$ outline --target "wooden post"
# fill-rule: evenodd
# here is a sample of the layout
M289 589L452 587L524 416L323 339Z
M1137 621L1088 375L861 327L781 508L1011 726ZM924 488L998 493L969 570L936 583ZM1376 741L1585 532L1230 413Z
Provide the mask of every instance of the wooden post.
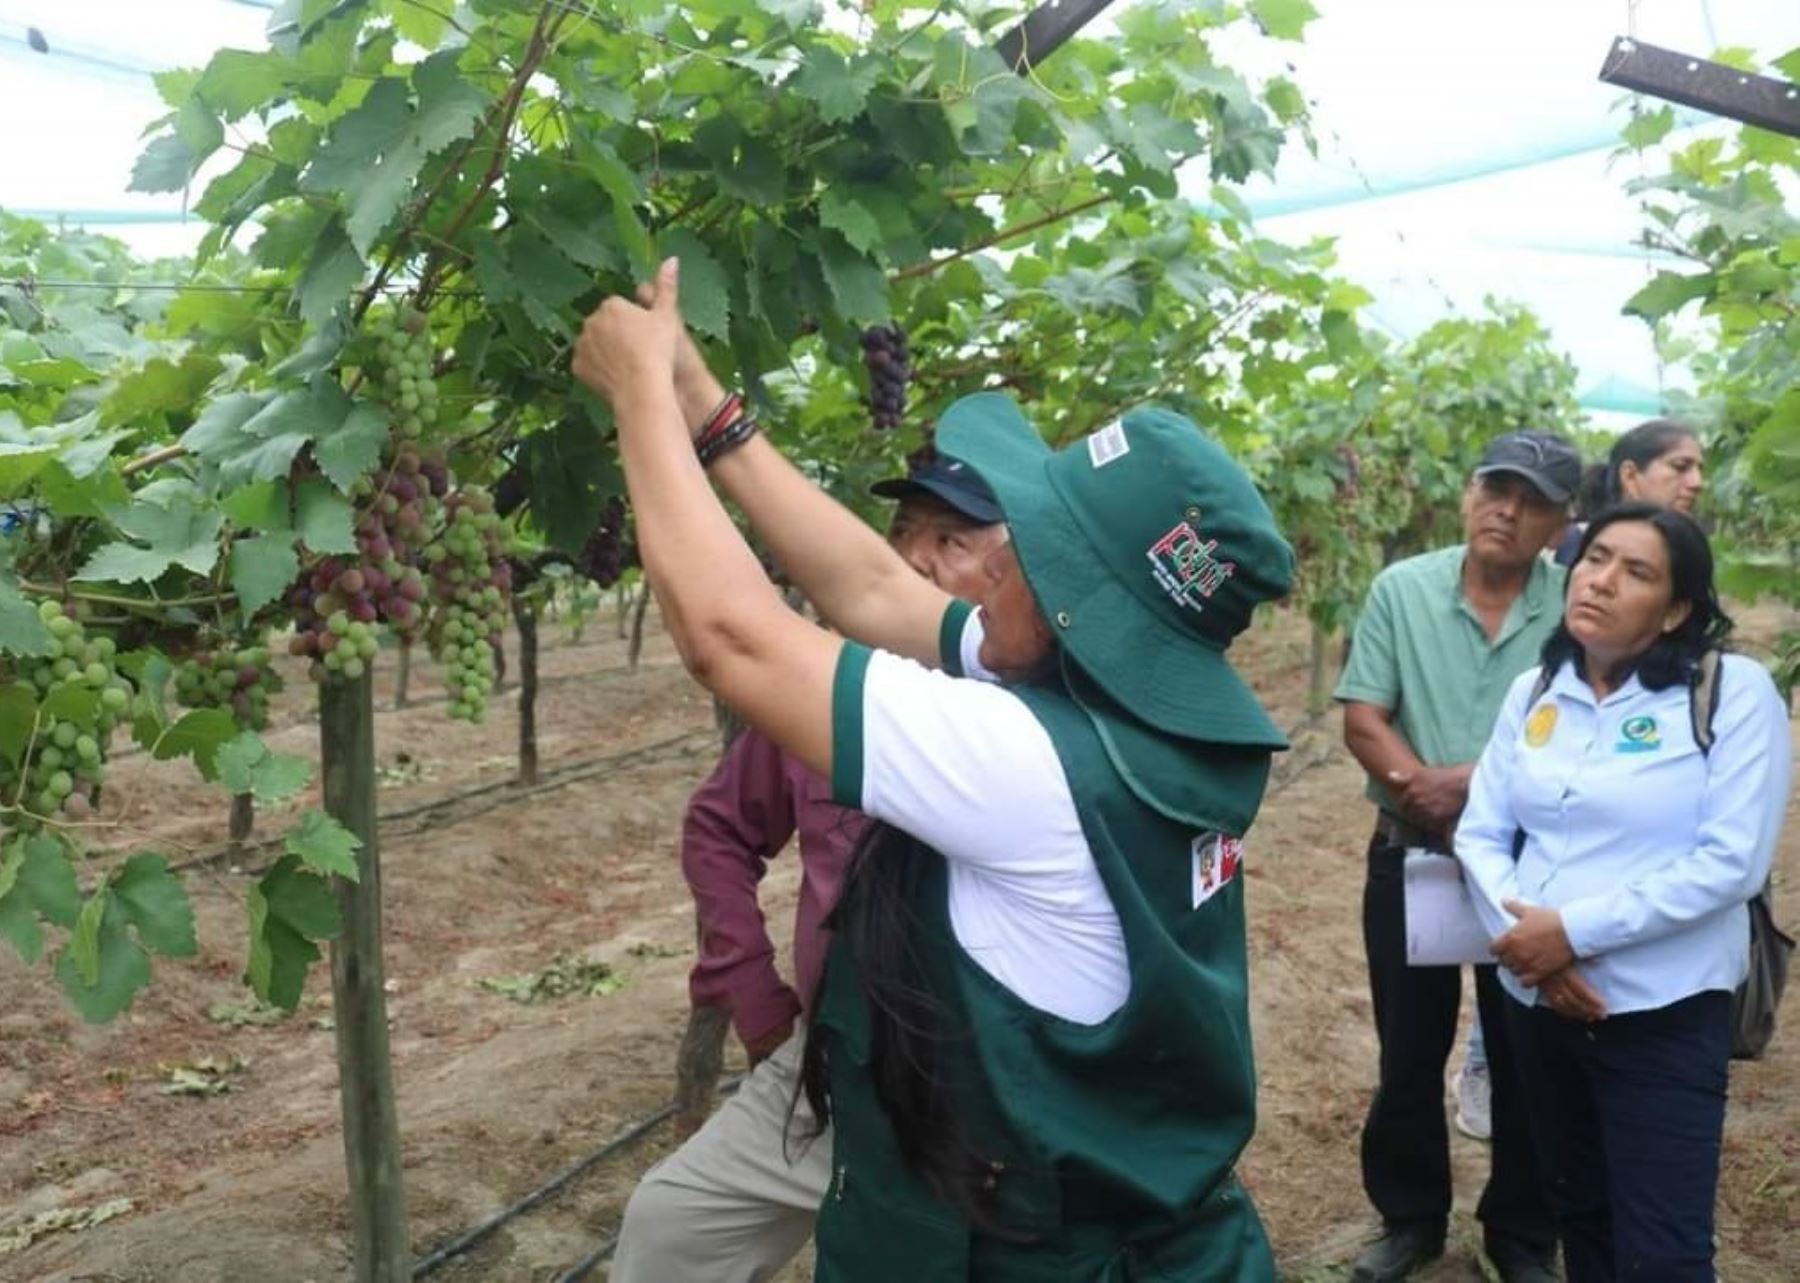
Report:
M634 671L639 663L643 642L646 615L651 601L652 594L647 581L640 587L633 616L628 653L628 667Z
M1306 701L1306 711L1309 718L1315 721L1323 717L1328 710L1330 701L1326 685L1326 670L1329 635L1326 629L1314 620L1311 627L1309 662L1309 683Z
M538 691L538 668L539 646L537 604L529 597L514 595L513 612L519 637L518 656L519 686L519 780L526 786L536 785L538 777L538 755L535 730L535 702Z
M503 692L507 684L508 669L504 637L497 637L493 644L495 675L493 690L497 694Z
M253 828L255 815L253 794L240 794L233 796L229 815L228 838L233 848L240 848L249 837Z
M615 585L615 599L617 634L619 640L625 640L628 635L628 628L630 597L625 580L621 578Z
M356 680L330 680L319 687L324 809L359 838L359 882L333 879L343 925L331 951L333 1005L356 1283L403 1283L410 1278L410 1248L385 1003L382 934L382 900L377 828L372 674Z
M409 691L413 652L413 639L409 637L402 639L399 644L396 674L396 683L394 699L394 709L399 710L407 709L409 702Z
M723 1045L730 1026L729 1013L723 1008L711 1006L694 1006L691 1011L678 1054L675 1095L675 1129L678 1138L685 1139L699 1129L709 1116L723 1065Z

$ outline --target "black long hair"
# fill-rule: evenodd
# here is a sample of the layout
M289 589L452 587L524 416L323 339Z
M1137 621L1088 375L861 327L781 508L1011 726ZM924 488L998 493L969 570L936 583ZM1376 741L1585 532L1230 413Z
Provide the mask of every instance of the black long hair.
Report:
M995 1216L989 1168L972 1146L962 1121L958 1046L970 1037L943 1000L933 993L922 951L943 945L919 915L919 885L942 856L906 832L885 823L872 821L854 848L839 901L827 921L854 964L870 1022L869 1072L879 1105L893 1131L903 1162L939 1198L984 1233L1014 1242L1028 1238L999 1224ZM818 1027L821 994L814 994L798 1088L816 1117L815 1139L831 1121L826 1038Z
M1714 583L1714 564L1707 537L1693 520L1681 512L1646 503L1630 502L1611 507L1594 516L1581 537L1573 565L1578 567L1596 538L1612 525L1628 521L1645 522L1656 529L1664 542L1670 564L1671 602L1688 604L1688 615L1678 627L1663 634L1632 662L1631 669L1645 688L1653 691L1692 681L1701 657L1710 650L1722 647L1734 624L1720 604ZM1585 660L1585 650L1568 630L1565 617L1543 647L1542 662L1546 673L1555 674L1565 661L1573 661L1580 672Z
M1641 471L1684 441L1699 439L1693 428L1674 420L1658 418L1641 423L1616 438L1605 463L1591 466L1584 475L1577 508L1583 520L1591 520L1599 513L1626 502L1622 487L1622 471L1625 463L1631 463Z

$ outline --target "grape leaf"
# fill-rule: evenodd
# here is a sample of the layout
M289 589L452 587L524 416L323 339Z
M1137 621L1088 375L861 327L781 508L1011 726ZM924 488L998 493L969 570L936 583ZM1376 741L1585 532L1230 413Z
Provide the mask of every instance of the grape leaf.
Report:
M461 50L445 50L427 58L413 69L412 82L419 99L414 109L404 81L391 76L378 80L357 107L340 119L301 177L302 190L338 193L349 211L344 225L357 252L366 257L380 234L400 210L426 160L436 151L471 134L486 108L489 95L462 77L456 63Z
M1264 32L1275 39L1300 40L1306 25L1319 15L1310 0L1249 0L1248 8Z
M281 481L256 482L232 492L221 500L220 505L229 520L237 527L272 532L283 532L291 529L287 488Z
M363 845L360 839L332 816L316 808L309 808L285 834L284 847L287 852L301 860L308 868L321 875L335 874L359 882L360 874L356 853Z
M48 654L54 639L33 605L24 598L14 582L0 577L0 653L22 656L39 656Z
M1627 145L1635 149L1649 147L1661 141L1672 131L1675 123L1673 106L1665 106L1658 110L1638 112L1622 132L1622 138Z
M593 286L590 274L574 262L557 246L535 229L525 227L511 236L507 259L518 293L527 311L540 326L548 331L565 334L573 333L573 317L562 309Z
M233 540L231 548L230 563L231 581L240 612L247 618L272 602L279 600L294 581L299 571L299 558L293 547L292 536L285 533Z
M883 239L880 227L872 213L862 204L835 186L824 193L819 200L819 217L822 225L839 231L848 243L861 252L872 254L880 245Z
M285 854L250 891L247 898L251 943L246 979L259 998L290 1011L298 1006L309 966L321 956L313 941L334 938L342 923L327 881L303 869L297 857Z
M337 427L322 435L314 444L314 456L321 469L339 490L348 493L354 483L373 468L389 438L390 427L386 413L371 401L355 402Z
M591 425L572 416L557 423L553 428L532 434L521 441L519 457L529 480L532 519L553 547L576 557L599 521L604 500L623 489L615 453L606 447Z
M283 66L285 60L273 54L225 48L214 54L194 85L193 93L220 113L228 122L238 120L275 97L284 84Z
M794 91L817 104L821 119L828 123L840 123L851 120L861 112L880 75L880 65L874 58L861 57L851 60L826 45L816 45L806 51L801 66L792 83Z
M193 911L180 881L171 874L163 857L148 852L131 856L109 882L109 889L136 930L139 941L149 950L170 957L192 956L198 951Z
M187 143L177 135L167 134L153 140L135 162L127 190L150 193L179 192L185 188L197 166L196 158Z
M854 324L872 324L886 320L890 311L886 277L877 264L854 249L837 233L826 231L817 236L815 244L822 270L837 310L844 319Z
M303 757L273 753L255 732L244 731L231 741L219 747L214 763L219 782L233 795L251 794L260 804L271 805L285 801L306 787L313 777L313 766Z
M294 295L297 311L307 326L324 326L347 300L350 292L362 279L366 266L363 256L352 242L341 219L333 218L313 243ZM269 249L270 254L277 252L278 246L271 242Z
M133 504L110 514L121 533L149 545L146 549L119 541L103 546L74 577L78 580L124 582L155 580L172 565L179 565L197 574L207 574L217 563L219 552L217 540L223 525L223 515L198 504L183 494L164 505L139 495Z
M588 170L609 198L619 241L635 274L646 278L653 267L651 241L635 207L641 195L637 181L632 172L611 148L602 143L595 143L584 151Z
M175 362L159 356L121 377L103 404L100 422L108 427L134 423L148 416L167 413L172 410L187 411L223 368L217 356L194 349Z
M149 982L151 970L147 954L130 936L126 911L104 887L91 898L70 941L58 959L55 972L73 1006L91 1023L106 1023L129 1007L140 989Z
M152 753L155 760L167 760L182 756L192 756L203 777L211 780L216 777L216 756L221 746L235 737L237 730L232 714L224 708L203 708L190 711L154 737Z
M84 685L68 683L58 685L45 696L40 706L40 712L45 717L74 723L80 730L91 731L95 728L101 709L99 691Z
M100 970L100 929L106 915L110 892L102 885L82 906L66 948L66 957L72 960L78 975L85 985L92 986L98 983Z
M354 515L350 503L326 482L317 478L311 478L301 484L295 497L296 529L307 547L315 553L354 553L357 548L354 533Z
M10 940L25 962L34 963L42 953L43 941L39 916L65 928L75 924L81 902L75 874L61 841L46 834L16 839L0 862L0 883L7 883L5 892L0 892L0 935Z
M1639 316L1652 321L1681 308L1691 301L1707 296L1716 286L1717 279L1713 273L1690 275L1659 271L1651 282L1632 295L1622 309L1625 314Z
M16 682L0 688L0 753L16 769L35 730L37 702L35 690L28 683Z
M0 442L0 499L10 499L22 492L44 468L58 457L58 449L11 442Z
M76 580L118 583L149 582L159 578L171 564L169 557L154 550L143 549L124 542L113 542L99 548L75 576Z
M675 227L661 235L659 250L664 255L674 255L680 259L679 286L680 305L683 317L695 330L716 339L725 340L729 332L729 282L724 271L705 244L688 229Z

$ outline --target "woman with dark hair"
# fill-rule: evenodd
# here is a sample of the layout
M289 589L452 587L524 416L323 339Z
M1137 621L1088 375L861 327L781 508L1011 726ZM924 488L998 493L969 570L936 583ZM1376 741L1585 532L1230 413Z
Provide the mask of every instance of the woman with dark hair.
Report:
M1194 1283L1264 1283L1275 1276L1267 1239L1234 1167L1253 1130L1255 1088L1248 1013L1241 837L1257 811L1280 734L1224 655L1258 603L1288 590L1293 556L1244 471L1185 418L1145 407L1055 454L1010 400L994 392L963 398L937 419L936 447L992 487L1010 538L985 557L979 612L918 577L880 538L788 464L707 371L680 321L673 259L637 304L610 298L583 326L574 372L612 405L644 563L685 664L747 721L832 782L833 798L882 822L853 856L810 1026L805 1079L821 1120L831 1123L832 1180L818 1219L816 1279L824 1283L1060 1283L1162 1278ZM741 507L779 562L844 636L831 635L785 607L712 489L715 483Z
M1558 1219L1569 1283L1622 1279L1711 1282L1715 1196L1728 1077L1730 995L1747 973L1749 928L1746 905L1765 885L1792 783L1787 710L1762 666L1737 654L1715 656L1732 626L1717 602L1707 538L1688 517L1670 508L1635 502L1601 513L1587 528L1567 584L1563 623L1545 646L1542 667L1518 678L1474 775L1455 841L1478 913L1493 935L1538 1151ZM1717 707L1706 721L1698 703L1710 685Z
M1571 526L1554 553L1558 564L1573 565L1586 522L1598 513L1623 503L1647 503L1692 515L1704 486L1704 460L1699 440L1691 428L1672 420L1652 418L1617 437L1605 463L1592 466L1584 477L1579 504L1580 522Z

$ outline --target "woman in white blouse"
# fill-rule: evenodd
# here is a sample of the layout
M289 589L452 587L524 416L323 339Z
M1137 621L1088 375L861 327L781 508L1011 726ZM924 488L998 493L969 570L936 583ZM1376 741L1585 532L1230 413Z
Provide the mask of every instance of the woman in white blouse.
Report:
M1680 511L1628 503L1600 515L1586 530L1569 577L1563 623L1545 647L1544 666L1517 679L1474 776L1454 844L1500 963L1540 1161L1558 1219L1569 1283L1625 1278L1673 1283L1713 1279L1713 1214L1728 1077L1730 994L1747 972L1748 902L1765 884L1791 785L1791 747L1785 706L1761 665L1738 655L1721 657L1710 751L1696 740L1691 691L1703 655L1718 648L1732 625L1718 606L1706 536Z

